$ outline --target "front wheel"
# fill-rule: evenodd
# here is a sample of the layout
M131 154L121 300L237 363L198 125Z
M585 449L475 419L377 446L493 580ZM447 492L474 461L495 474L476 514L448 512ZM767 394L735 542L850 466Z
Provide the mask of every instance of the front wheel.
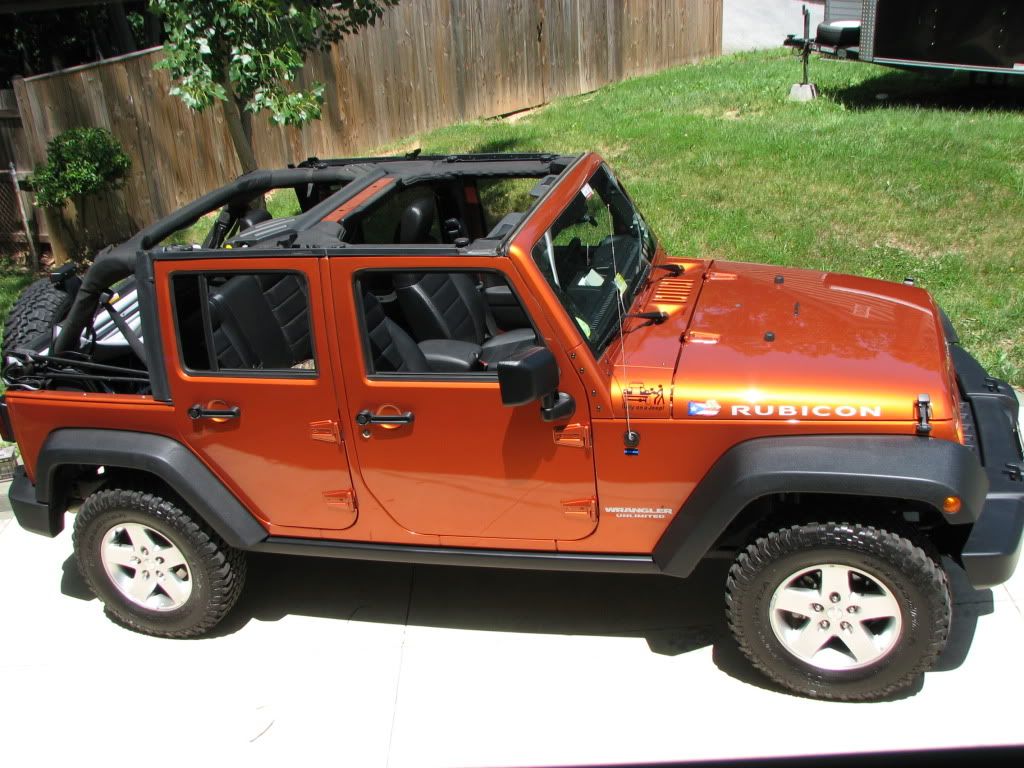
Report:
M115 620L133 630L150 635L179 638L200 635L212 628L224 617L238 599L245 576L244 554L233 549L173 501L140 490L106 489L91 494L82 505L75 522L74 545L77 562L85 580Z
M912 540L883 529L859 524L827 523L791 526L759 538L740 553L728 576L726 597L728 622L739 646L754 666L783 687L809 697L848 701L876 700L907 688L934 663L945 644L951 620L951 600L947 577L939 564Z

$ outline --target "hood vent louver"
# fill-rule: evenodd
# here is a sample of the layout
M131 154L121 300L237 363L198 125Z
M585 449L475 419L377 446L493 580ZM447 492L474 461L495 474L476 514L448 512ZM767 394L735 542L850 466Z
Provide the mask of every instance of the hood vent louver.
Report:
M684 305L688 302L693 289L694 281L690 279L668 277L659 280L652 301L656 304L669 304Z

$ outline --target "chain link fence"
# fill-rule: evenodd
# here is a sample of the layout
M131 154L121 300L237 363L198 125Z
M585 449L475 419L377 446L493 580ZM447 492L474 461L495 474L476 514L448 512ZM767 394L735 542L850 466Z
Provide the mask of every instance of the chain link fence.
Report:
M26 207L24 198L18 187L18 176L13 163L7 168L0 170L0 256L7 262L26 266L34 270L38 269L38 253L29 224L30 211Z

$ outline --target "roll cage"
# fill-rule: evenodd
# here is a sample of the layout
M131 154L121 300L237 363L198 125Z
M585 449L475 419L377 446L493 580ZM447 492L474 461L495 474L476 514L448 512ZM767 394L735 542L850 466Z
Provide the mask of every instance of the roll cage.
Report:
M140 231L129 240L101 251L78 284L66 283L75 300L55 337L38 348L17 350L4 361L4 378L9 386L25 388L78 385L87 391L127 392L168 398L161 366L153 364L158 345L142 345L142 339L158 340L161 332L155 317L151 259L165 255L181 258L185 251L218 250L225 255L252 256L269 251L308 255L311 249L364 249L371 246L353 242L344 225L405 189L488 179L538 179L525 210L510 211L489 231L477 231L472 238L452 233L440 247L474 255L499 255L567 170L583 157L546 153L417 155L331 159L311 158L284 169L253 171L201 197ZM124 359L97 361L89 351L88 336L104 310L126 343ZM299 213L286 218L248 217L265 193L290 188L298 200ZM215 212L217 216L201 244L163 244L169 237ZM130 322L120 315L118 302L129 292L137 316ZM419 243L409 247L436 250Z

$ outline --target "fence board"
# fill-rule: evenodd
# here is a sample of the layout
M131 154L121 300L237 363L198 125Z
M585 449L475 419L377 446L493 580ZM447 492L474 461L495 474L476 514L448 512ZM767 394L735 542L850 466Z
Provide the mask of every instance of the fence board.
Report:
M261 165L280 166L313 155L324 157L353 154L446 124L513 112L545 103L557 97L587 92L617 80L720 54L722 0L406 0L387 12L377 25L309 59L299 83L323 82L326 86L323 119L300 129L272 125L260 115L254 118L254 150ZM14 82L21 136L10 151L25 171L45 159L46 141L62 131L82 124L107 127L119 138L134 163L124 191L90 217L90 227L107 221L112 236L147 224L237 175L240 171L219 105L197 114L169 95L170 79L164 71L152 68L162 55L158 48L104 62ZM8 119L0 119L0 152L8 151Z

